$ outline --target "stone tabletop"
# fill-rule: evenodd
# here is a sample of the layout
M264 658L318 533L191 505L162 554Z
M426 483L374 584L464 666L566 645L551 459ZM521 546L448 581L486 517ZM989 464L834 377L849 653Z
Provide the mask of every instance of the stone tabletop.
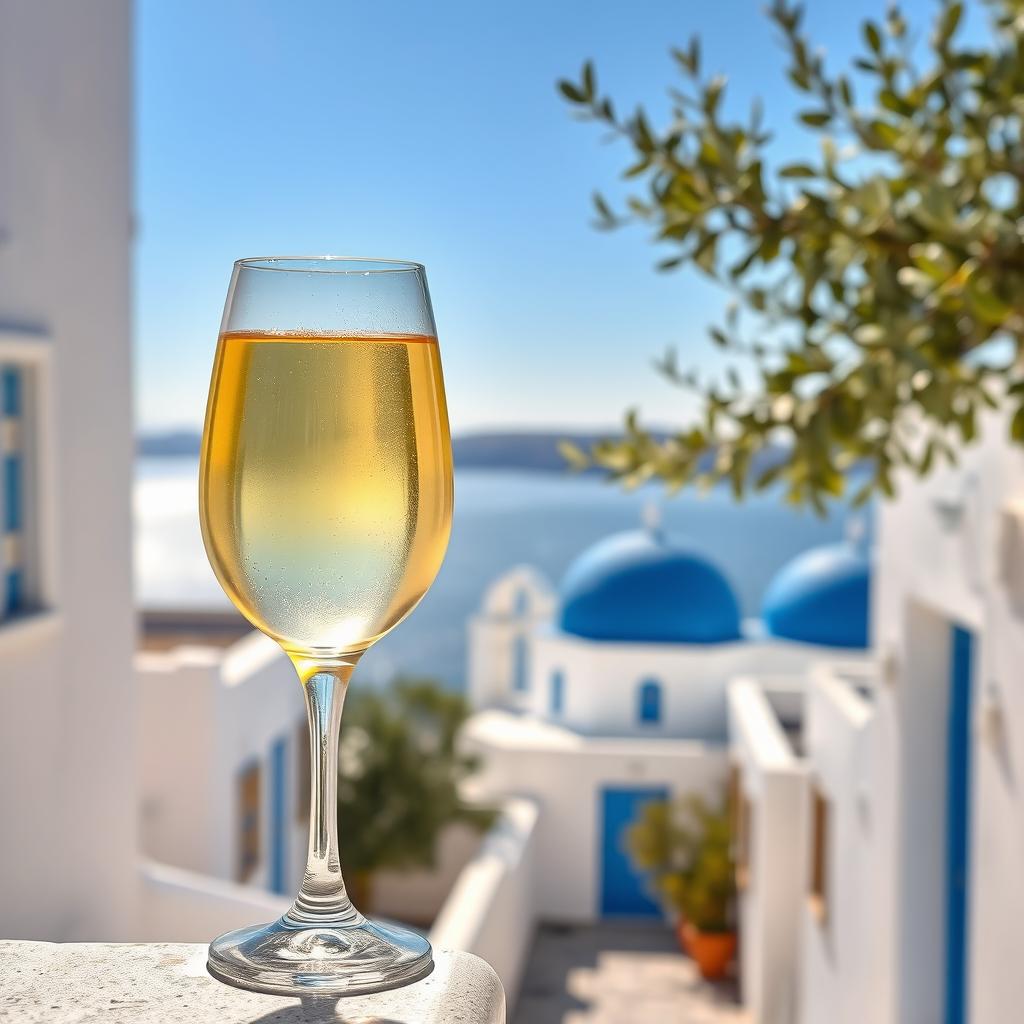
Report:
M62 944L22 941L0 941L0 1021L4 1024L85 1024L102 1021L112 1024L302 1024L309 1022L370 1024L505 1024L505 1002L501 985L494 971L481 959L466 953L435 951L435 970L423 981L386 993L335 1000L319 998L298 999L251 993L230 987L211 978L206 971L207 946L196 944Z

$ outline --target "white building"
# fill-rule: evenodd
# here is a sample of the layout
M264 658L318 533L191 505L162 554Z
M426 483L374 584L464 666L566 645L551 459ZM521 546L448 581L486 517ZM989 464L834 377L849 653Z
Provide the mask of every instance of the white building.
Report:
M838 650L827 630L849 622L850 587L861 571L853 549L811 552L783 571L766 596L765 629L737 628L726 593L702 571L692 586L688 561L657 536L631 535L606 542L581 558L556 596L532 574L521 570L496 583L470 627L470 691L480 706L467 731L468 741L487 756L486 782L492 791L531 797L536 817L513 854L502 854L503 886L531 890L531 920L579 921L655 911L617 843L642 801L670 793L714 791L729 779L735 792L743 1000L758 1024L820 1024L821 1020L879 1024L995 1024L1019 1018L1024 982L1015 962L1024 904L1017 878L1024 856L1024 699L1013 682L1024 653L1024 455L1006 439L1006 422L993 415L981 443L926 481L903 480L900 498L879 508L869 620L856 624L862 644L870 626L871 650ZM684 624L696 592L703 629L713 610L718 636L690 637ZM779 632L819 641L817 648L771 637ZM530 934L505 913L501 925L512 934ZM476 939L484 949L495 937L485 933Z
M0 847L0 929L5 936L95 938L124 935L135 915L135 760L130 492L133 456L131 394L130 281L132 218L131 133L131 21L129 0L101 0L93 5L0 1L0 371L3 376L0 579L0 801L5 825Z
M131 493L134 451L131 399L132 91L132 6L129 0L99 0L86 4L0 0L0 816L0 937L70 940L199 938L271 916L282 904L253 885L235 885L236 866L220 863L236 843L218 839L238 825L227 789L236 777L224 765L269 737L268 717L279 714L276 730L292 738L303 701L285 658L246 646L215 665L194 654L178 692L161 688L171 661L150 665L156 681L140 690L133 661L137 642L131 577ZM284 830L285 864L295 864L298 823ZM252 882L272 882L266 856L253 866ZM178 863L172 868L140 857L140 829L145 852ZM244 702L248 709L233 722L231 712Z
M305 864L309 805L308 728L300 686L291 664L273 641L255 632L223 649L212 646L177 646L165 651L143 651L135 658L139 690L139 735L146 740L140 752L139 782L141 797L140 845L143 855L188 870L259 887L289 897L297 892Z
M786 684L804 695L796 749L783 749L778 721L766 702L772 682L760 674L732 686L731 756L738 769L745 816L750 822L748 884L743 894L743 972L758 982L745 994L763 1021L811 1024L824 1020L886 1024L990 1024L1017 1019L1024 996L1024 977L1016 968L1015 951L1024 918L1024 898L1016 881L1024 853L1024 812L1017 773L1024 757L1024 705L1014 681L1024 642L1024 456L1006 441L1006 422L992 415L983 442L962 454L959 468L942 470L926 481L903 480L899 499L879 509L877 561L871 605L876 667L825 662Z
M1016 880L1024 855L1024 808L1017 774L1024 755L1024 702L1014 681L1024 648L1024 456L1006 441L1006 423L992 416L983 443L963 453L960 468L941 471L925 482L905 481L899 500L880 509L879 570L874 587L873 634L882 669L873 685L855 687L839 673L821 673L808 690L806 768L814 788L808 845L820 849L823 914L801 907L802 948L796 966L802 1000L800 1021L816 1021L828 1006L831 1019L907 1024L968 1021L977 1024L1017 1019L1024 996L1024 977L1017 968L1015 951L1024 918L1024 897Z
M609 537L581 555L567 573L557 597L533 569L518 568L494 583L469 627L469 695L478 711L467 725L464 740L483 758L482 788L490 794L527 794L541 804L537 832L537 905L550 920L584 922L606 917L645 917L659 914L644 879L634 872L622 844L622 831L650 799L693 791L721 799L728 781L729 683L735 677L764 673L800 678L823 656L865 661L869 572L867 554L855 544L842 544L803 555L780 573L766 596L764 621L742 623L732 588L711 562L651 528Z

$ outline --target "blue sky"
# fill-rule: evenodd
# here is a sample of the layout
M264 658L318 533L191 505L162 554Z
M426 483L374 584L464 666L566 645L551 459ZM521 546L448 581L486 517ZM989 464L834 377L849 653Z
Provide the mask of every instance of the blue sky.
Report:
M752 97L762 96L781 158L809 146L789 121L801 103L784 80L783 63L759 0L524 0L499 4L465 0L294 0L139 0L137 18L137 185L136 332L137 420L143 431L201 424L215 339L232 260L242 256L329 253L417 259L426 264L439 328L452 423L456 431L495 426L608 427L632 404L652 422L677 423L688 414L686 399L652 372L650 359L674 344L689 363L713 366L703 328L718 317L724 297L691 273L657 274L652 267L659 254L640 228L602 234L591 227L590 193L597 187L612 192L628 153L600 142L600 130L573 121L554 84L590 56L621 109L639 101L659 111L675 74L667 50L696 31L703 37L706 67L728 75L730 102L745 111ZM809 0L808 27L835 64L850 54L861 18L884 13L885 0ZM935 8L926 0L903 5L917 24Z

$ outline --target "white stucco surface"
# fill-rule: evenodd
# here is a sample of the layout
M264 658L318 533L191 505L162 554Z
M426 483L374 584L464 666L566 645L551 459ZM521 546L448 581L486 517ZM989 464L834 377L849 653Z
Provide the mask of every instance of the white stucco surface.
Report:
M511 1004L515 1005L523 969L532 944L538 919L543 909L538 900L536 843L539 808L534 801L513 797L504 803L500 817L472 859L463 870L447 898L430 933L431 942L437 946L468 951L483 957L498 973Z
M237 791L239 773L247 764L261 764L261 861L248 883L258 886L267 884L268 854L272 844L270 747L279 740L286 743L284 794L286 881L289 892L296 891L305 863L308 807L297 785L308 748L299 741L305 734L306 713L300 685L291 663L274 642L255 631L226 649L182 647L159 653L139 653L135 661L138 690L138 731L144 742L139 749L142 852L149 858L230 881L235 881L239 834ZM178 941L192 936L167 935Z
M700 794L713 800L722 798L727 777L727 752L725 746L685 740L582 736L552 723L494 710L472 716L461 737L466 749L482 756L483 768L477 783L482 793L498 798L517 794L532 797L540 806L535 855L538 866L533 893L541 920L589 923L600 916L600 796L607 786L658 786L675 795Z
M580 732L599 736L678 737L724 743L727 731L726 685L732 677L753 672L767 674L800 674L826 653L819 647L780 640L753 640L710 645L593 642L552 630L535 632L530 651L530 688L522 703L532 714L551 717ZM638 722L638 689L649 678L662 686L662 718L657 724ZM563 673L564 711L556 717L549 710L549 682L554 671Z
M873 640L881 666L880 681L867 691L840 675L814 674L807 694L806 738L808 774L829 802L827 917L821 922L804 909L799 964L802 1024L821 1021L929 1024L946 1019L949 869L947 809L952 631L956 626L974 635L968 757L970 767L966 947L966 1019L973 1024L993 1024L1016 1018L1024 999L1024 980L1016 956L1024 903L1018 875L1024 859L1024 807L1016 767L1024 762L1024 700L1016 683L1024 653L1024 453L1006 442L1006 420L994 414L985 418L982 441L962 454L958 468L942 467L927 481L902 480L898 499L879 507L877 566L873 597Z
M1024 495L1024 451L1008 443L1006 418L994 413L984 418L981 442L964 453L957 468L944 468L925 483L905 481L898 501L880 509L880 567L876 588L874 625L878 647L891 666L892 689L879 700L878 716L891 744L885 766L887 786L895 789L895 872L892 930L898 946L888 965L893 1003L879 1021L920 1024L940 1018L944 991L945 795L946 723L949 695L950 629L955 623L974 632L975 641L971 718L971 819L968 889L968 1019L974 1024L994 1024L1015 1018L1024 1004L1024 972L1019 971L1017 949L1024 909L1024 891L1019 884L1020 865L1024 863L1024 800L1019 781L1019 766L1024 763L1024 698L1018 682L1024 654L1024 611L1019 508Z
M807 1024L822 1019L822 1013L839 1024L892 1019L894 938L892 933L895 878L892 787L885 780L889 754L884 747L885 727L878 719L878 694L868 699L824 666L812 676L807 694L805 735L807 778L828 804L825 844L825 893L821 913L809 901L808 865L811 845L809 796L803 807L804 869L795 909L800 925L801 951L800 1020Z
M293 666L275 643L255 631L227 648L179 647L168 651L139 653L135 663L138 686L138 732L145 742L139 748L142 853L154 863L195 876L198 887L185 901L192 910L176 912L165 898L142 908L146 928L140 937L193 942L236 926L219 888L226 885L257 898L268 881L268 857L272 842L272 746L285 742L284 813L287 896L297 893L305 865L308 824L308 795L300 786L307 754L305 705ZM473 857L482 840L479 831L458 822L441 831L432 867L376 872L372 879L372 912L415 924L430 925L464 865ZM261 766L261 861L244 887L235 886L240 833L237 794L239 772L255 762ZM204 876L218 894L214 898L199 876ZM179 875L180 886L189 887L187 875ZM200 906L207 895L211 906Z
M40 938L117 937L134 918L136 810L134 783L134 713L130 490L133 453L130 316L132 22L130 0L101 0L87 4L0 0L0 144L4 174L0 208L0 350L12 335L47 349L50 398L33 429L47 494L41 508L39 602L53 613L34 629L29 620L0 623L0 804L9 841L0 843L0 917L4 934Z
M140 899L138 919L131 933L131 941L144 942L189 941L207 942L219 934L256 923L277 920L288 908L291 900L250 885L240 885L204 874L153 861L143 861L139 868Z
M435 970L424 980L394 991L345 999L296 999L243 991L214 980L206 971L207 946L183 944L123 945L0 942L0 1020L12 1024L73 1024L85 1020L111 1019L130 1024L299 1024L325 1021L376 1022L384 1024L505 1024L504 996L496 974L482 960L469 954L435 951Z
M745 1007L758 1024L793 1024L797 1010L800 924L805 896L806 860L806 780L804 762L796 755L760 682L750 677L740 677L729 685L730 762L737 773L738 796L749 808L748 861L744 888L738 894L740 926L743 942L739 952L741 987ZM805 696L803 683L797 679L785 693L786 704L798 708Z

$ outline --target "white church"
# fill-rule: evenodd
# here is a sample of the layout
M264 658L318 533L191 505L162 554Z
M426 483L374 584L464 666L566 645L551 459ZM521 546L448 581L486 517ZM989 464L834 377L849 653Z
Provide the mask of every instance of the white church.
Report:
M635 875L621 846L621 832L644 802L686 788L723 798L727 778L730 681L747 676L803 678L821 658L842 657L849 665L866 666L870 571L867 547L854 540L805 552L780 571L768 590L761 619L742 621L733 588L709 557L668 537L653 520L650 509L646 528L606 537L574 560L557 592L534 568L517 568L493 582L469 628L468 694L477 711L466 731L467 740L483 755L487 787L493 791L528 791L538 796L552 827L540 902L556 920L587 921L607 916L631 917L657 914L642 878ZM799 721L799 707L791 701L783 725Z

